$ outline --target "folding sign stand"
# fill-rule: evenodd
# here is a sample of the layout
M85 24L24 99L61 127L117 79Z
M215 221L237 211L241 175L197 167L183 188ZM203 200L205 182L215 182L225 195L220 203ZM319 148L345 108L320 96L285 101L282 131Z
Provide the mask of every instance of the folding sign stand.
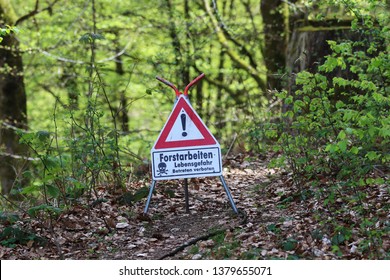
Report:
M195 84L204 77L203 73L186 86L183 94L171 83L159 77L155 77L160 81L172 88L176 94L176 101L169 117L151 151L152 167L152 182L144 211L147 214L152 195L158 180L163 180L184 178L184 185L186 205L186 211L189 212L188 183L188 178L215 176L219 176L234 212L239 214L228 187L222 175L222 169L221 150L219 144L190 104L188 96L188 90Z

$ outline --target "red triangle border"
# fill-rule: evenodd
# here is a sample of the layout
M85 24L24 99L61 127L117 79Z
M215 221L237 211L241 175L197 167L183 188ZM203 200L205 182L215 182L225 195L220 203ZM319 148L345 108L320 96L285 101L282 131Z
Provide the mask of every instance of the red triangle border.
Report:
M217 141L216 140L202 121L195 111L182 95L175 105L173 110L161 132L154 146L155 150L161 149L176 148L190 147L212 145L216 145ZM174 124L179 114L182 109L184 109L189 117L198 129L204 138L204 139L183 140L177 141L171 141L167 142L166 140L173 127Z

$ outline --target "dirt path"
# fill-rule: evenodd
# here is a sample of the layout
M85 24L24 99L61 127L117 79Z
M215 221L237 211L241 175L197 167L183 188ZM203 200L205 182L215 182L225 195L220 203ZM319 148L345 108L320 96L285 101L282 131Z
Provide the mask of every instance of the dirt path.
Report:
M251 162L239 159L230 161L230 167L225 170L225 177L237 206L240 211L240 215L235 215L230 205L222 185L217 178L197 179L190 180L190 213L186 213L182 188L177 181L166 184L157 185L157 194L153 196L149 213L151 221L141 221L131 237L121 246L121 250L114 255L106 255L105 258L124 259L158 259L164 257L172 259L183 258L209 258L213 247L220 246L213 238L219 234L223 236L226 242L234 242L233 234L240 233L240 243L245 246L233 248L244 252L248 251L247 245L253 241L253 236L251 232L255 227L260 227L259 223L263 220L271 222L280 211L273 207L262 213L258 210L261 203L261 196L258 192L260 188L270 182L269 177L274 171L268 170L264 162L255 161ZM200 247L204 252L204 257L197 248L191 250L191 247ZM184 249L171 256L165 256L179 249ZM169 197L165 194L173 192L175 193L175 197ZM188 243L194 243L198 241L193 246L187 246ZM197 253L187 253L191 251Z

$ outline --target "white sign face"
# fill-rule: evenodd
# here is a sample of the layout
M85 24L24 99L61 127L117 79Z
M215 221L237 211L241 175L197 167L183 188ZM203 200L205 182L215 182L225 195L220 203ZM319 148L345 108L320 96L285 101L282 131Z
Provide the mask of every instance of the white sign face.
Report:
M204 139L204 137L201 133L187 113L184 109L182 109L173 125L171 130L166 139L167 142L177 141L198 140Z
M178 178L187 178L211 176L222 176L221 152L219 147L198 147L196 148L191 148L172 150L168 150L162 151L156 150L152 152L152 171L153 180L162 180Z
M222 167L221 152L219 144L184 96L180 96L174 107L155 144L151 152L152 162L152 174L153 180L159 180L181 178L187 178L211 176L222 176Z

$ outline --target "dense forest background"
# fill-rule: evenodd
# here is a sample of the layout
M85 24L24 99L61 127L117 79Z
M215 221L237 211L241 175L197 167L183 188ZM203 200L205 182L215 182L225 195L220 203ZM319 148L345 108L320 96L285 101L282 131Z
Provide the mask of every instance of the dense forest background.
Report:
M22 218L15 218L14 212L23 212L26 219L50 219L50 227L58 217L82 201L87 205L102 203L108 197L99 190L103 186L111 195L123 197L126 204L143 203L148 184L150 150L172 107L175 97L173 91L156 80L156 75L165 78L182 89L192 80L204 72L206 77L189 92L191 104L220 142L225 161L234 155L267 162L269 167L289 175L289 185L295 188L293 195L277 194L286 203L298 200L301 204L313 197L322 205L315 219L332 233L332 251L339 256L344 256L340 245L346 245L356 233L368 242L359 242L360 258L388 258L389 210L389 193L388 176L390 123L389 118L389 7L385 0L328 0L309 1L231 0L162 0L154 1L80 0L0 0L0 174L2 194L0 216L3 226L0 238L3 246L27 243L32 240L38 243L35 234L27 234L16 225ZM338 220L338 215L354 211L357 221L348 227ZM102 216L105 226L110 229L109 222ZM291 248L297 245L288 238Z

